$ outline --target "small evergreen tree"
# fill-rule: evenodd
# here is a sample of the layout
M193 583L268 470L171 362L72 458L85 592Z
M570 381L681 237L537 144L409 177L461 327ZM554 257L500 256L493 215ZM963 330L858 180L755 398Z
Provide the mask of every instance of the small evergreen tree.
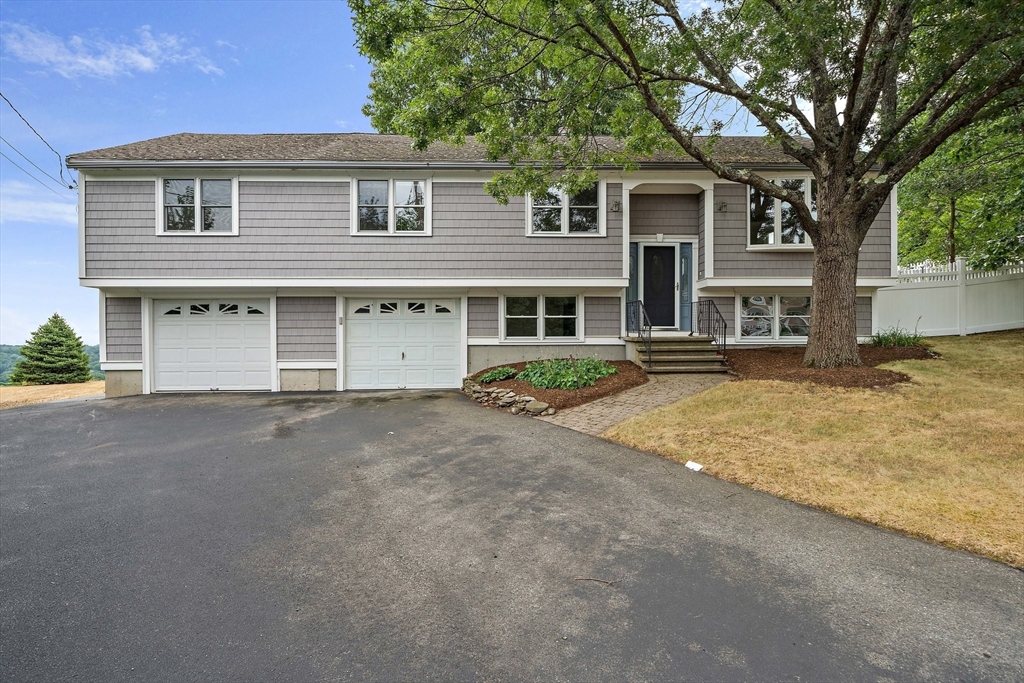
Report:
M88 357L84 351L82 340L59 314L54 313L49 320L38 328L21 350L22 359L18 361L13 370L10 379L13 384L61 384L85 382L91 380L91 374Z

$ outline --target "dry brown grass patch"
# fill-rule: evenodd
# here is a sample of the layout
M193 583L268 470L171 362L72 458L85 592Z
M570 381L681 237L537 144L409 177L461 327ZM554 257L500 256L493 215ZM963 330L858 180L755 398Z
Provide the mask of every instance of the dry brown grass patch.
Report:
M682 461L693 460L704 465L708 473L786 498L1024 567L1024 333L1018 330L963 338L930 339L943 359L896 362L884 366L911 375L912 383L884 390L850 389L771 381L732 382L619 424L603 435L620 443Z
M86 383L54 385L19 386L0 386L0 410L33 404L65 399L104 394L105 381L90 381Z

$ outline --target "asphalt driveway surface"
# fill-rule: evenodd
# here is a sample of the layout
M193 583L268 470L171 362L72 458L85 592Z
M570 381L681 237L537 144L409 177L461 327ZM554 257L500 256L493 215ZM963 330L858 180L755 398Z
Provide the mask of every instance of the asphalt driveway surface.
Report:
M828 515L713 479L669 462L542 422L481 408L456 393L421 394L156 396L15 409L0 412L0 672L6 680L242 680L246 681L387 680L1020 680L1024 674L1024 574L1005 566Z

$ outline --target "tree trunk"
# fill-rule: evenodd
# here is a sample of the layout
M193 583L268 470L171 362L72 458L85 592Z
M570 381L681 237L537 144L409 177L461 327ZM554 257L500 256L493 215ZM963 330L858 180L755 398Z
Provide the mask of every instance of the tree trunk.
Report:
M860 241L854 228L857 219L847 210L826 214L823 206L822 216L819 221L819 236L815 243L812 288L811 325L804 365L809 367L830 368L860 364L857 342L856 319L856 281Z

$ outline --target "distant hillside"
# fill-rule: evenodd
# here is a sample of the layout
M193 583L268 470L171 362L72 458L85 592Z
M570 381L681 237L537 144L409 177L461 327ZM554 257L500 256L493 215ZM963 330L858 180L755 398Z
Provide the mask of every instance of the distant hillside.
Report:
M0 344L0 385L5 385L9 383L9 378L15 364L19 359L21 346L13 345L4 345ZM104 379L105 376L99 365L99 352L98 345L84 345L84 350L90 359L90 366L94 379Z

